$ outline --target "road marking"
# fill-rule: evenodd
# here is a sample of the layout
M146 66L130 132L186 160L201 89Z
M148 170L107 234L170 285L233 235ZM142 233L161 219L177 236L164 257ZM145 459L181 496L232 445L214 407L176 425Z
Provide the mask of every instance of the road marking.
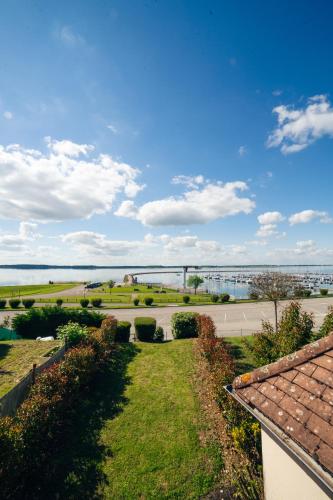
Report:
M262 316L265 318L267 317L267 316L264 311L261 311Z
M244 312L243 311L243 316L245 321L247 321L247 318Z
M225 313L224 318L225 323L227 320L227 313Z

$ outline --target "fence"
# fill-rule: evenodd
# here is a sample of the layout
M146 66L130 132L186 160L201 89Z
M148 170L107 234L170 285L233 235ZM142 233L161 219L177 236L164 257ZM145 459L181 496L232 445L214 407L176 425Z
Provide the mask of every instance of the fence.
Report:
M65 346L60 349L52 356L39 366L33 365L33 367L27 375L15 386L7 393L0 399L0 417L5 416L13 416L15 413L17 408L24 400L27 395L28 391L30 387L34 381L36 375L56 362L63 358L66 349Z

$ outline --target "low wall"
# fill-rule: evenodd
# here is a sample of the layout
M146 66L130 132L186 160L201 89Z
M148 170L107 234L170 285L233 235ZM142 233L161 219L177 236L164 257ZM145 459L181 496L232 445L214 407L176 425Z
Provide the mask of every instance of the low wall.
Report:
M15 386L7 393L0 399L0 417L7 416L13 416L15 413L18 407L24 400L32 383L34 374L32 368L29 373ZM63 358L66 350L64 346L57 351L54 355L49 358L43 363L35 368L35 374L36 375L56 362Z

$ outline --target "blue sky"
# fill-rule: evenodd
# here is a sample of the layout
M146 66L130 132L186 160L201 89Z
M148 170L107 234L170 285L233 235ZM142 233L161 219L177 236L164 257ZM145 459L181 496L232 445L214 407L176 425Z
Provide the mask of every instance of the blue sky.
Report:
M145 264L329 263L333 263L332 208L333 97L332 20L333 6L329 1L306 2L268 1L91 1L52 2L3 0L1 8L0 53L1 69L0 92L0 258L2 262Z

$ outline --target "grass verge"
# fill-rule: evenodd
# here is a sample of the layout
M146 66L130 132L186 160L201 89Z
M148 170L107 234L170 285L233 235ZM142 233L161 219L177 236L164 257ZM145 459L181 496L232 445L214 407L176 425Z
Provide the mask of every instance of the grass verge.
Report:
M28 285L6 286L0 286L0 298L8 298L22 296L37 294L50 293L55 293L64 291L74 287L77 283L63 283L59 284L50 284Z

